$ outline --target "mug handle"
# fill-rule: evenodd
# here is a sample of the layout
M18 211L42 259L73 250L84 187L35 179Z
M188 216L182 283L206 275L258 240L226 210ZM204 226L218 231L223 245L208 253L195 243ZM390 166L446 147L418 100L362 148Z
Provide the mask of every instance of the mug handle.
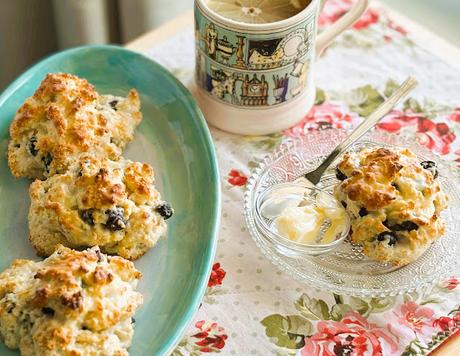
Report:
M333 24L327 28L320 34L318 35L316 45L316 56L319 56L322 52L332 41L336 37L353 24L366 10L368 6L368 0L358 0L357 2L349 11ZM322 0L321 3L320 9L323 8L326 1Z

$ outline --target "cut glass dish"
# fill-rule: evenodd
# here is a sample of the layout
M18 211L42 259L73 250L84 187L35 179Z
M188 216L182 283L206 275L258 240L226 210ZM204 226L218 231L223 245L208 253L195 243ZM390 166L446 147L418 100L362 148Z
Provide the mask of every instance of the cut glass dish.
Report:
M332 129L307 134L303 137L287 141L262 161L249 179L244 201L246 221L253 239L268 259L280 268L298 280L316 288L335 293L365 297L379 297L392 296L420 290L460 271L460 182L458 168L444 161L418 144L414 138L407 138L376 131L370 132L347 151L373 147L403 147L411 149L421 161L426 160L436 161L438 167L440 185L449 198L449 207L441 215L447 225L445 235L431 245L425 253L414 262L404 267L395 267L390 264L374 261L364 255L360 246L354 245L347 239L341 246L327 254L318 256L296 257L281 253L275 242L262 233L255 221L254 208L257 197L267 188L275 184L295 181L307 172L316 168L320 163L347 135L345 131ZM332 192L334 185L338 182L334 173L334 163L318 185L323 190Z

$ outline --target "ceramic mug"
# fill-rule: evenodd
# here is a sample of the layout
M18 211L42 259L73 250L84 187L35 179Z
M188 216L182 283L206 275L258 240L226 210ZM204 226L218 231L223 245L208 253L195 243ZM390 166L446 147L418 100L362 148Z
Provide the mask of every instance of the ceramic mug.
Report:
M195 0L195 26L196 50L195 95L208 122L218 128L232 133L256 135L273 133L287 128L299 122L313 105L316 92L313 80L316 56L324 50L334 38L350 26L364 13L368 4L368 0L360 0L341 18L317 36L318 17L324 1L313 0L301 11L292 17L276 22L259 24L239 22L225 17L209 8L206 0Z

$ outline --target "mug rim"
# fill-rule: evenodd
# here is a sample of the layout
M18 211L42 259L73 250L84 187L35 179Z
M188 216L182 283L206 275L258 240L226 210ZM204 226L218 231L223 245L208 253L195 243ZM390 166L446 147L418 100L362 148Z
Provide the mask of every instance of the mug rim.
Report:
M233 20L223 16L208 7L206 0L195 0L196 6L200 9L203 14L207 15L220 24L224 25L233 30L240 30L253 32L262 31L284 29L295 25L306 19L314 6L319 0L311 0L309 4L305 8L295 15L286 19L278 21L260 24L254 23L249 23Z

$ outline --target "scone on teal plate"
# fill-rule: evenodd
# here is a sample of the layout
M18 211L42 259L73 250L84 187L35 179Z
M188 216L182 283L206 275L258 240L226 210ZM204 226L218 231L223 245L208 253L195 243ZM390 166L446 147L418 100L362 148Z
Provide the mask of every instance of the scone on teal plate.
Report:
M75 251L59 245L55 253L43 261L15 260L10 268L0 274L0 339L10 348L19 350L23 356L68 355L82 356L91 355L127 355L134 331L134 313L143 301L142 295L134 290L142 274L135 268L133 263L117 256L112 257L104 255L97 247L84 251Z
M435 162L429 161L420 161L414 153L408 149L388 148L374 148L346 154L337 167L337 177L341 182L335 187L335 196L343 205L352 219L351 241L362 246L365 255L378 261L391 263L396 266L402 266L414 261L428 249L430 245L445 233L445 225L440 215L447 207L448 197L442 190L437 178L438 174Z
M25 177L43 179L57 173L64 173L77 157L84 152L90 152L101 157L108 157L115 159L120 156L125 145L132 140L135 128L142 120L139 97L135 89L131 90L126 98L109 95L99 95L91 84L86 80L70 74L60 73L56 74L48 74L32 97L28 98L18 110L10 126L10 140L8 148L8 162L14 177Z
M57 174L44 181L37 180L32 183L29 190L31 201L29 216L30 241L40 256L49 256L59 244L78 249L99 245L103 252L117 255L130 259L136 259L157 243L158 239L166 235L167 227L165 220L172 216L173 210L162 198L155 186L155 178L153 168L145 163L133 162L122 158L117 161L85 155L64 174Z

